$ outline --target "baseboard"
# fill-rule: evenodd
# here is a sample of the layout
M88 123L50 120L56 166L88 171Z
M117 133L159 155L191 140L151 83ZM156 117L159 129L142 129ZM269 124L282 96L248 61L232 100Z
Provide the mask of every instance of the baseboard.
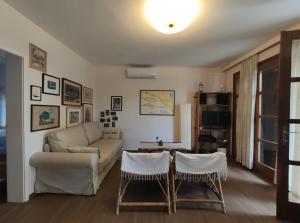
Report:
M31 200L35 197L36 197L37 194L35 193L31 193L29 196L29 200Z

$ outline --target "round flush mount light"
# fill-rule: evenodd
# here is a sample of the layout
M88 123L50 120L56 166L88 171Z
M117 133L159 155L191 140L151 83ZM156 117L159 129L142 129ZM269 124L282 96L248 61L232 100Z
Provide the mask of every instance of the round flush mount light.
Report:
M147 0L145 7L145 13L147 18L154 28L158 31L165 34L172 34L177 33L187 28L192 22L199 13L200 9L200 5L199 0Z

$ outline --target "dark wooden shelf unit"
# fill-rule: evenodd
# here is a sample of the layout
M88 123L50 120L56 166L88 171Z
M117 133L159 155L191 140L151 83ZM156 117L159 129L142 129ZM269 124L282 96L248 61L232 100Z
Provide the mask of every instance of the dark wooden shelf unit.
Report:
M195 137L194 136L195 152L198 153L211 153L217 151L217 148L226 148L229 154L231 147L231 106L232 94L229 92L196 92L195 96L196 110L196 115L194 127ZM209 122L216 122L210 126ZM213 119L215 115L217 118Z

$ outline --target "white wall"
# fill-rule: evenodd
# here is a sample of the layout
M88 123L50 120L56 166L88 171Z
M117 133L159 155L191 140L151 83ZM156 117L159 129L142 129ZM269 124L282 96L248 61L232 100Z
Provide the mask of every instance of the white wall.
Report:
M179 120L178 113L178 105L175 111L175 117L157 116L139 116L139 96L140 90L175 90L175 100L176 105L183 103L188 103L192 104L192 110L194 111L194 98L195 93L198 89L198 85L200 81L205 82L205 91L216 91L220 90L220 85L224 86L225 76L223 72L217 68L198 68L176 67L156 67L156 73L158 74L157 79L152 80L130 79L125 79L125 67L107 67L103 66L97 68L95 80L96 86L95 96L96 100L94 110L97 114L100 110L110 109L110 104L111 96L123 96L123 111L118 113L120 118L119 127L124 131L125 137L125 149L136 149L139 141L155 141L155 137L158 136L165 141L175 141L179 139L178 125Z
M95 87L93 79L94 75L94 68L85 60L80 57L68 48L48 34L12 8L4 2L0 0L0 13L1 17L0 24L1 35L0 36L0 48L24 58L24 124L24 135L25 143L24 150L25 158L24 156L25 192L25 196L19 199L19 201L23 201L28 200L29 196L33 191L35 176L35 170L29 164L29 160L32 154L39 151L42 151L43 139L46 131L42 131L33 133L30 132L30 85L36 85L41 86L42 82L42 77L41 72L29 68L28 63L29 47L29 43L33 43L48 52L48 73L58 77L64 77L80 83L91 88ZM61 96L42 95L42 101L38 104L61 105ZM64 106L61 107L61 127L65 126L66 111ZM23 151L21 147L19 151Z

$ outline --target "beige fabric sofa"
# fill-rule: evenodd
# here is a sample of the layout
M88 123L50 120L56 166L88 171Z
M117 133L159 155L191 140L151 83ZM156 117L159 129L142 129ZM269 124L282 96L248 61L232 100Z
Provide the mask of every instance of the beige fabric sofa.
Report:
M92 195L96 193L101 183L121 154L123 141L122 140L122 135L119 129L113 128L101 128L99 123L87 123L78 126L54 131L47 134L45 139L44 152L40 152L35 154L31 157L30 164L36 168L36 172L35 193L62 193L88 195Z

